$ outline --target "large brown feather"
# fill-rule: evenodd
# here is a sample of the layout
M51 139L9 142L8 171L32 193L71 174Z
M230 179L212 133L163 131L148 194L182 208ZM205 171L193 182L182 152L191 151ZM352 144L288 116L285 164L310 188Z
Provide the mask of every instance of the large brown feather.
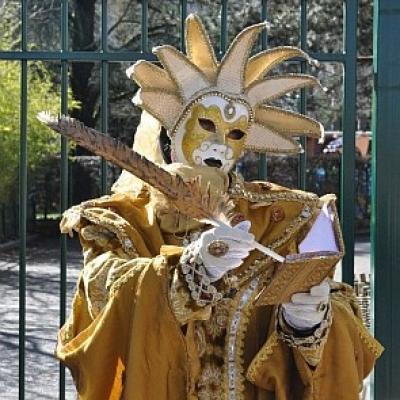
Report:
M47 112L38 113L38 119L53 130L72 140L83 147L133 174L168 197L181 213L191 218L210 223L218 221L225 222L233 207L228 195L224 193L211 196L209 188L204 192L201 188L200 177L185 181L178 175L173 175L119 141L92 128L87 127L81 122L67 116L56 117Z

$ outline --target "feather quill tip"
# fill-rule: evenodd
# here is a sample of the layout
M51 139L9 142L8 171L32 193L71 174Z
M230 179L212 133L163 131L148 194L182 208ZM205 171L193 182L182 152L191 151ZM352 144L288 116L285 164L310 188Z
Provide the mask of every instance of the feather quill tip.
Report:
M41 122L46 125L50 125L58 123L60 117L56 116L49 111L40 111L36 116L37 119Z

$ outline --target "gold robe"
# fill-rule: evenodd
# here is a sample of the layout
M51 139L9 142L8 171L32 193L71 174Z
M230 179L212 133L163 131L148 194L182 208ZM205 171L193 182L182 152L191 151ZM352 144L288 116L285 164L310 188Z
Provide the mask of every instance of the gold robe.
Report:
M70 317L60 332L56 355L70 368L81 400L127 399L131 400L226 399L249 400L356 400L364 378L368 375L382 351L381 347L363 326L352 289L342 284L332 284L331 304L333 317L326 341L315 349L291 347L277 335L274 307L257 305L258 295L274 276L275 263L252 253L235 273L236 284L229 296L214 307L198 308L191 303L188 292L180 280L177 267L182 250L181 232L197 229L198 225L178 220L172 215L156 215L149 192L143 191L139 195L119 194L91 201L67 211L63 222L64 230L76 229L79 233L84 252L85 266L79 279ZM237 210L250 220L256 240L283 255L296 253L298 244L305 235L323 203L314 195L264 183L236 185L231 192Z

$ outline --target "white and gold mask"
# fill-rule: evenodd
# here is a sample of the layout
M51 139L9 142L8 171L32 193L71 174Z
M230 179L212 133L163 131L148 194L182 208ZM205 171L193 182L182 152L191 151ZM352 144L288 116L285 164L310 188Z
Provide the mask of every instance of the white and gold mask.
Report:
M127 75L135 80L140 88L134 99L135 104L140 106L160 122L167 130L171 140L171 155L172 161L194 166L204 166L217 167L227 172L232 168L245 149L271 153L296 153L302 150L294 137L302 135L318 138L323 135L323 128L317 121L294 112L282 110L268 103L290 91L319 83L314 77L302 74L285 75L264 77L278 64L294 57L309 58L302 50L292 47L279 47L261 52L248 59L251 49L261 31L265 27L264 23L251 26L243 30L235 39L223 59L218 63L206 32L198 17L191 14L186 21L186 40L187 56L171 46L156 47L153 51L159 59L163 68L146 61L139 61L127 70Z
M178 123L172 136L172 160L186 164L199 166L203 165L221 168L226 172L230 170L243 152L249 125L249 110L245 104L236 101L216 94L210 94L201 98L193 104L189 112Z

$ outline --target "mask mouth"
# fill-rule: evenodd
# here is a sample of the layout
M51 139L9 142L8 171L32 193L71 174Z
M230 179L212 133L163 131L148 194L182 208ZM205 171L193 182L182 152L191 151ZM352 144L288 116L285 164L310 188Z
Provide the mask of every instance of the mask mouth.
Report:
M206 165L210 167L221 168L222 166L222 161L218 159L212 158L208 158L204 160L203 161Z

